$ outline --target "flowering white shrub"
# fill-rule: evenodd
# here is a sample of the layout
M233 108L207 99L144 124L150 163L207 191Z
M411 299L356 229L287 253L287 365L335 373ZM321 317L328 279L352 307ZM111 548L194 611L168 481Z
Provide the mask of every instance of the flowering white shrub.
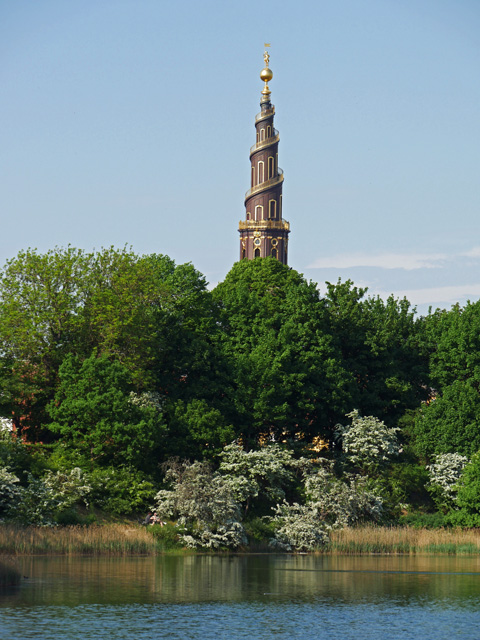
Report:
M11 432L13 428L13 422L12 420L8 418L0 417L0 432L4 431L7 432Z
M267 518L276 524L273 545L285 549L312 550L328 542L328 533L331 529L357 525L364 521L376 521L382 516L383 499L375 493L371 486L371 479L361 476L349 476L345 482L336 478L332 472L333 463L326 461L314 473L306 471L305 481L306 505L295 504L289 506L285 501L275 507L275 516Z
M19 478L6 467L0 467L0 512L8 510L10 506L18 500L21 492L21 488L19 485Z
M49 526L54 525L54 513L58 508L58 502L55 498L53 492L40 480L35 478L29 474L27 487L20 487L20 492L17 500L10 508L8 512L8 517L19 522L24 525Z
M468 458L457 453L447 453L435 455L433 464L426 466L430 476L430 481L427 487L438 507L443 507L453 506L456 500L458 488L457 484L465 467L469 462Z
M274 510L275 516L268 518L275 523L275 536L271 542L271 546L287 551L295 550L300 551L309 551L314 550L329 542L328 531L330 527L320 520L316 509L312 508L308 505L301 505L297 503L290 505L284 501L282 504L277 504Z
M316 511L319 519L328 523L333 527L338 528L353 526L362 522L379 520L382 514L383 501L381 497L375 494L370 485L370 479L362 476L349 476L346 482L337 479L332 475L326 475L318 473L306 478L305 483L307 495L307 504Z
M172 490L160 490L155 497L157 512L163 518L178 518L180 539L188 546L193 547L219 548L223 547L234 548L246 543L245 531L240 521L240 509L229 484L219 473L212 473L210 466L204 462L171 462L166 474L166 480L172 483Z
M46 488L51 492L54 499L57 503L58 509L63 510L71 507L78 502L82 502L88 507L88 497L92 490L92 487L87 480L84 473L80 468L76 467L68 471L47 472L43 479Z
M142 409L147 408L153 408L159 411L159 412L163 410L163 397L157 392L145 392L138 394L132 391L129 395L129 399L130 403Z
M292 451L277 444L272 444L246 452L238 443L232 443L224 448L219 455L221 461L219 468L220 473L224 476L238 502L244 502L259 495L261 491L270 498L278 501L284 499L283 487L294 479L294 471L306 466L310 463L305 459L296 460Z
M366 468L387 463L391 457L400 454L400 449L397 437L398 428L389 428L377 418L372 416L360 417L357 409L345 415L351 419L351 424L346 426L336 425L336 436L341 442L343 451L347 460L357 467Z

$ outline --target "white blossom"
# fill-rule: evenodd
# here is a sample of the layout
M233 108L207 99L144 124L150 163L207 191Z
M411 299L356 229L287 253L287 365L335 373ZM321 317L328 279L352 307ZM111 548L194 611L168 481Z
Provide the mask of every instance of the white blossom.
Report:
M163 397L159 393L151 391L138 394L132 391L129 395L129 399L130 403L142 409L147 408L153 408L159 411L163 411Z
M21 488L19 485L19 478L6 467L0 467L0 511L6 510L17 501L21 492Z
M228 482L218 473L213 473L207 463L201 462L172 463L166 474L166 480L172 483L172 489L159 491L155 497L157 512L164 518L178 518L180 538L187 546L194 547L218 548L222 547L235 548L247 542L243 526L240 521L240 506L235 497Z
M271 519L276 524L275 535L270 544L277 549L288 551L294 550L301 551L309 551L314 550L328 543L328 531L330 527L319 519L317 511L309 506L296 503L290 505L284 501L283 503L277 504L274 510L275 514Z
M400 454L400 449L396 435L400 428L389 428L377 418L372 416L360 417L357 409L345 415L351 419L351 424L346 426L336 424L336 437L341 440L343 451L348 461L355 465L363 468L387 463L391 457Z
M430 481L427 487L434 497L435 501L439 504L443 504L448 505L455 502L458 488L457 485L464 468L469 462L468 458L458 453L447 453L434 456L434 462L426 467L430 476Z
M58 508L62 510L71 507L76 503L82 501L88 507L88 497L92 490L92 486L88 482L83 471L77 467L67 471L47 472L43 480L45 485L51 492L58 505Z

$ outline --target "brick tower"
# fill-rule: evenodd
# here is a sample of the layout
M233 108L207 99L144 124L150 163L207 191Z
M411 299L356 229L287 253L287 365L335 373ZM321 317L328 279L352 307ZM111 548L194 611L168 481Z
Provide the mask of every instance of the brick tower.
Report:
M250 148L251 178L251 187L245 195L246 219L239 222L240 244L240 259L272 256L287 265L288 235L290 231L290 224L282 218L282 190L284 177L283 172L278 166L278 152L279 134L273 125L275 109L270 100L271 92L267 84L273 77L273 73L269 67L269 54L265 50L264 57L265 65L260 74L260 78L265 83L260 104L261 110L255 117L256 143Z

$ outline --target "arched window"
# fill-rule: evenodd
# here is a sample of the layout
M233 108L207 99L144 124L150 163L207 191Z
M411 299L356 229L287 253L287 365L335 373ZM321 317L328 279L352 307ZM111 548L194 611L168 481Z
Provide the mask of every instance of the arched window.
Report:
M246 250L244 247L242 250L242 259L245 259L246 257Z
M256 248L254 252L254 258L259 258L260 256L260 249Z
M255 168L256 167L252 166L251 171L252 171L251 180L251 187L253 188L255 185Z
M269 156L268 159L268 179L272 178L274 175L274 160L273 156Z
M260 132L260 141L263 141L265 138L265 130L263 127Z
M250 220L251 219L251 215L250 212L247 212L246 217L247 220Z
M271 219L276 217L276 200L273 199L269 201L268 218Z
M263 220L263 206L259 205L258 204L255 208L255 220L258 221Z
M257 185L263 183L265 178L264 177L264 164L263 160L258 162L257 181Z
M270 138L272 134L272 129L271 125L267 125L267 138Z
M277 259L277 249L275 248L273 248L271 252L271 256L276 259Z

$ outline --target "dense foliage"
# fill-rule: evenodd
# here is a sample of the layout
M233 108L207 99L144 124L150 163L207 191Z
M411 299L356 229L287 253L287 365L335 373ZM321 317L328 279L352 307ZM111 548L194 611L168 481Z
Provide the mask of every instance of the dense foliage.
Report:
M327 542L329 529L371 520L393 522L403 514L441 513L450 523L478 527L480 424L480 302L419 317L406 299L372 297L349 281L326 284L325 295L299 273L271 258L238 262L212 292L192 264L176 265L170 258L111 248L89 253L69 247L41 254L29 248L7 262L0 276L0 518L43 524L90 521L99 512L139 515L154 505L165 520L179 524L171 535L191 546L233 547L262 538L281 548L309 549Z

